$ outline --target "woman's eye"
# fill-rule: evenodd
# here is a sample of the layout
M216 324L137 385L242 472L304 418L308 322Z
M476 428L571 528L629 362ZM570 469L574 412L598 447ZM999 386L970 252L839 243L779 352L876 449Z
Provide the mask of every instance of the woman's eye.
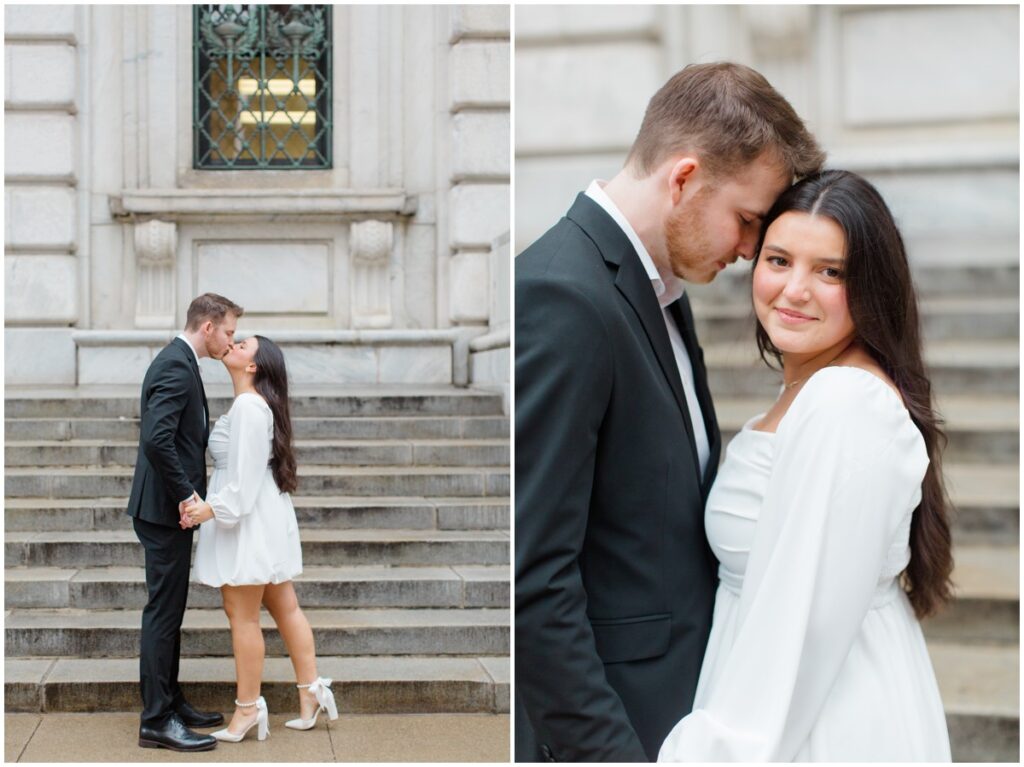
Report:
M840 279L843 277L843 273L839 269L828 267L824 271L825 276L831 279Z
M769 256L767 260L771 264L777 266L785 266L786 264L785 259L779 256Z

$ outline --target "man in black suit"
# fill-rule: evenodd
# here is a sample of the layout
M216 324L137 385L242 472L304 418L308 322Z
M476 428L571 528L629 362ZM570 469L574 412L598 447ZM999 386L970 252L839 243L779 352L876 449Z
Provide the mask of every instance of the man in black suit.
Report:
M197 297L188 308L185 331L164 348L149 366L142 385L139 450L127 512L133 519L134 529L145 550L146 582L149 596L142 618L140 665L141 692L144 704L139 733L139 745L182 751L205 751L217 746L214 737L193 732L190 727L208 727L224 723L222 714L197 711L186 701L178 682L181 626L187 600L193 529L180 526L186 502L206 496L205 451L209 434L208 407L198 363L199 357L223 358L231 348L238 319L244 310L222 296L210 293Z
M561 220L515 260L516 308L516 757L518 761L653 761L667 732L690 710L710 629L717 565L704 535L703 507L720 459L720 437L684 282L707 283L730 262L753 258L760 220L794 178L817 170L825 157L788 103L756 71L732 64L691 65L677 74L653 97L625 166L609 183L595 181Z

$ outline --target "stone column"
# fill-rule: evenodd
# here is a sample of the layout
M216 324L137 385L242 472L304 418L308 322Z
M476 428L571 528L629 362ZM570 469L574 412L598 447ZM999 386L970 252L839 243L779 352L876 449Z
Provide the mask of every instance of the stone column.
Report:
M450 254L448 284L449 321L454 325L486 325L489 319L490 301L489 261L492 241L509 229L510 43L508 6L453 6L450 10L449 90L451 118L451 167L448 220Z

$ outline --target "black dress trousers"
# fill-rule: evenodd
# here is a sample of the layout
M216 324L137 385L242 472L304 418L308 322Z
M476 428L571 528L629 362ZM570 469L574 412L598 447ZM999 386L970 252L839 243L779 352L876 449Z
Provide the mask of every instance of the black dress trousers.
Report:
M187 601L193 529L183 530L157 525L136 517L133 521L135 531L145 550L145 566L148 600L142 616L140 663L141 692L144 704L141 721L144 726L161 727L184 698L178 682L181 627Z

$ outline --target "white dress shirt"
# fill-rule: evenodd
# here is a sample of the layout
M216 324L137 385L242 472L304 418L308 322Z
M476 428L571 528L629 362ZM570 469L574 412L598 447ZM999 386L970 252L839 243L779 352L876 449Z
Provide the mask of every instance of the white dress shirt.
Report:
M182 333L177 335L177 339L178 338L184 341L192 352L196 360L197 366L199 365L199 359L198 354L187 337Z
M630 223L603 189L605 181L593 180L586 191L586 195L603 208L623 231L633 246L650 280L661 309L682 383L692 425L702 478L710 457L710 446L696 391L692 365L679 329L667 308L684 294L684 282L670 272L659 272L650 255Z

